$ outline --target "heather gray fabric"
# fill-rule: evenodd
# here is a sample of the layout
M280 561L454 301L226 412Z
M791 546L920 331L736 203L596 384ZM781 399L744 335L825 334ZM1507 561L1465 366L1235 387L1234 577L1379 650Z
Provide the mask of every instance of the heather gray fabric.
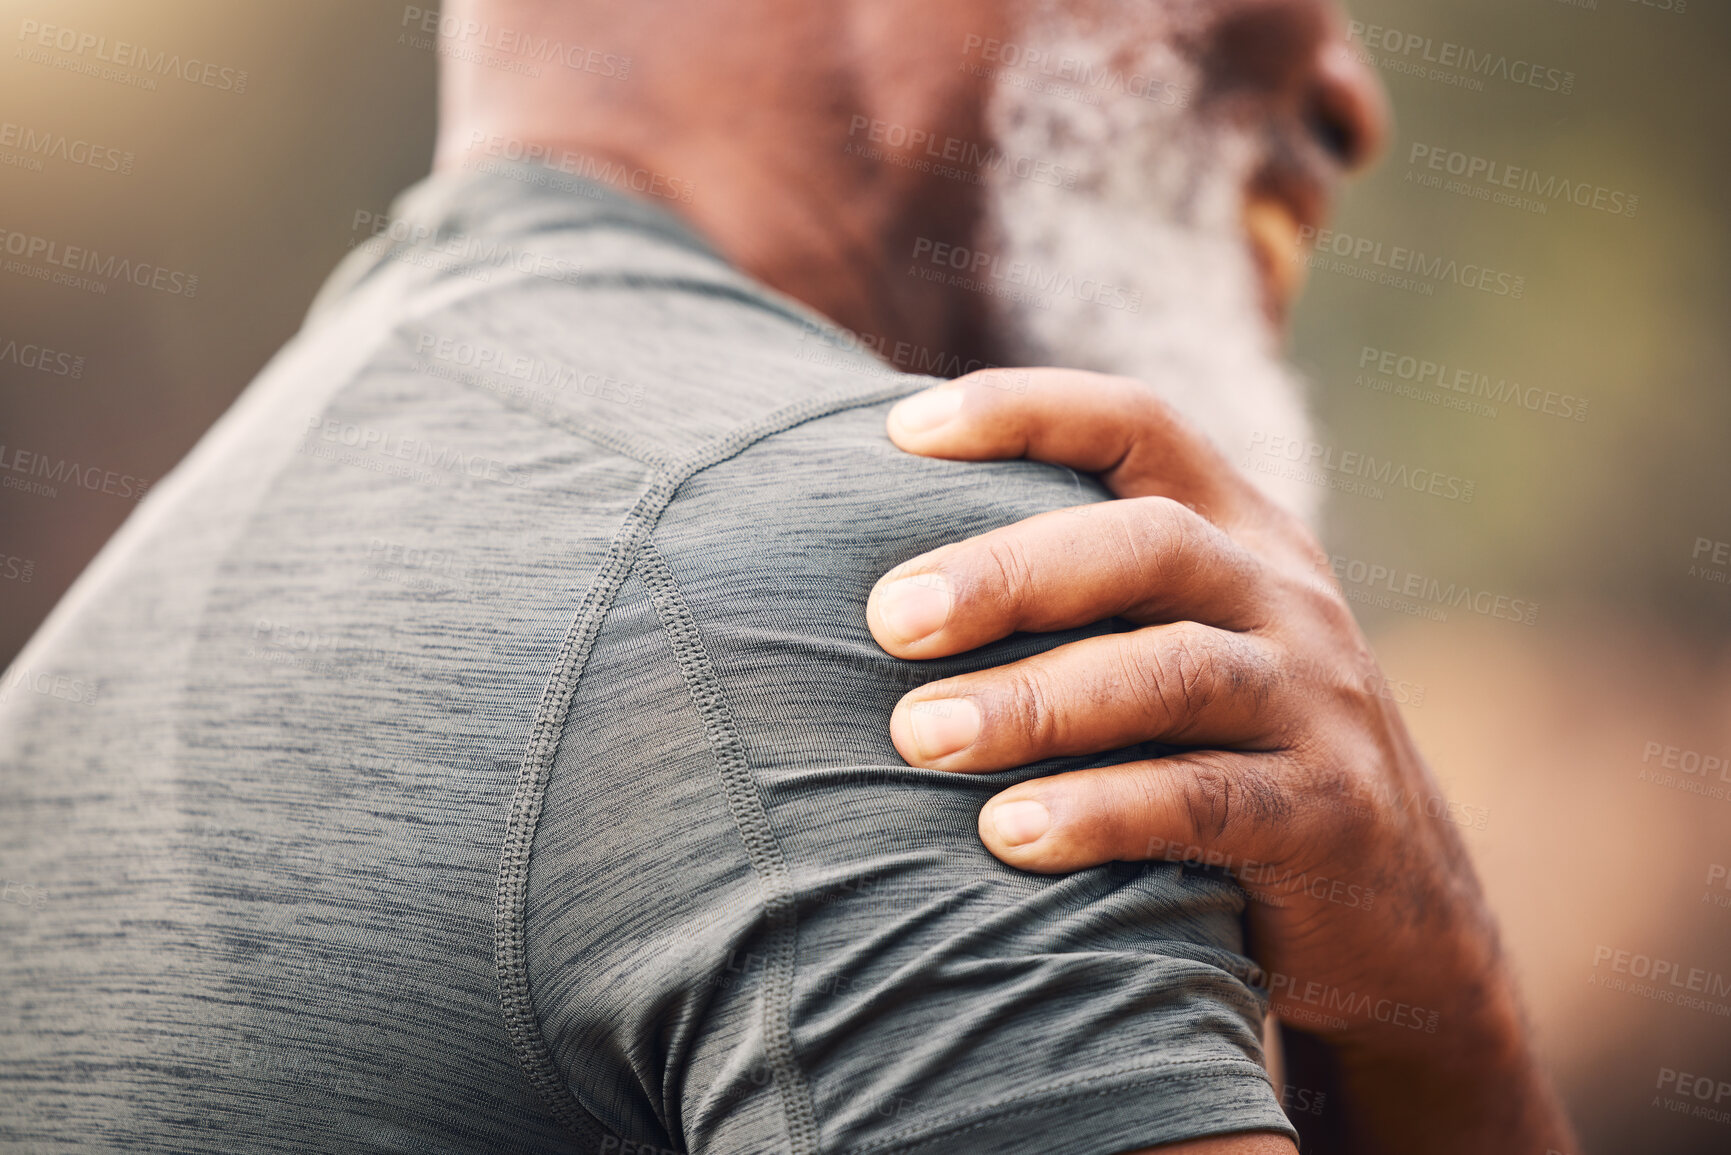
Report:
M504 167L429 180L398 202L405 245L362 248L336 273L301 333L104 550L0 686L0 1146L9 1151L770 1153L984 1152L1095 1155L1224 1130L1288 1129L1258 1064L1261 997L1241 979L1241 894L1218 878L1164 865L1035 878L995 863L975 835L978 805L1007 782L1082 760L975 778L907 769L887 740L893 701L922 680L1027 654L1071 636L1014 638L976 655L919 666L890 659L869 640L862 605L875 577L917 551L1101 493L1069 472L1023 463L961 465L902 456L881 433L889 401L923 385L820 333L819 319L731 270L659 210L532 168Z

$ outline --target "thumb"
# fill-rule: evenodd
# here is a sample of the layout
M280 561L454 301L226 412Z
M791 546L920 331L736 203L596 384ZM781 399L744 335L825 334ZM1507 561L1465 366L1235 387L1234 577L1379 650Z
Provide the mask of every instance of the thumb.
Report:
M1074 771L1017 784L985 803L979 818L979 835L992 854L1010 866L1038 873L1063 873L1114 861L1196 860L1224 865L1277 858L1275 842L1292 807L1274 775L1276 755L1201 751L1151 760Z

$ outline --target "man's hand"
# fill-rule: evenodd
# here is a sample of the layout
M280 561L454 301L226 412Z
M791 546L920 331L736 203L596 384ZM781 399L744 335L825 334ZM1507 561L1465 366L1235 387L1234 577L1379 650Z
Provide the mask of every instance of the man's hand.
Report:
M1228 869L1250 897L1248 934L1276 1015L1326 1041L1349 1089L1354 1150L1518 1152L1572 1151L1567 1128L1531 1053L1492 920L1441 792L1407 734L1375 661L1311 532L1271 503L1141 383L1069 370L1018 370L1014 392L988 369L906 399L889 414L889 435L906 452L958 460L1028 458L1095 473L1119 500L1045 514L912 559L881 578L866 608L873 635L889 653L914 660L958 654L1018 631L1056 631L1117 617L1141 628L1064 645L1008 666L930 683L906 695L892 713L891 737L910 765L975 773L1157 740L1187 749L1171 756L1021 782L989 801L980 814L980 837L1000 860L1031 871L1063 872L1121 859L1183 861Z

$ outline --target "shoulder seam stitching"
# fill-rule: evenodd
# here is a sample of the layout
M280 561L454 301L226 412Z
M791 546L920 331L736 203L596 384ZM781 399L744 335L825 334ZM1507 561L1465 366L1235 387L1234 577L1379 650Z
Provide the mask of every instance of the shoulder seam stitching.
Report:
M580 676L604 619L636 561L637 553L674 490L669 477L654 476L615 534L607 554L566 633L536 711L532 732L519 772L501 848L495 905L494 957L503 1020L521 1068L550 1111L588 1147L596 1146L601 1127L561 1078L532 1001L527 968L526 931L529 861L554 757Z
M581 601L558 650L538 705L510 807L501 847L495 898L494 955L502 1018L520 1067L552 1114L584 1143L594 1146L601 1128L560 1074L533 1003L527 970L526 932L529 862L555 755L590 652L624 582L635 569L652 532L681 487L691 477L742 452L762 440L812 420L906 395L926 386L923 381L901 380L861 394L824 395L778 410L705 445L673 466L650 466L649 483L617 529L601 565Z
M519 405L507 396L463 377L434 375L434 379L461 386L468 391L489 397L501 406L577 436L581 436L636 462L677 474L683 465L703 456L704 446L692 451L685 459L672 461L639 438L605 422L586 422L539 410L533 403ZM678 276L620 274L590 275L565 284L578 289L600 288L637 290L656 289L682 290L726 299L764 313L805 326L813 323L776 301L761 298L738 286ZM519 280L478 288L457 298L461 301L515 285L531 283L532 275ZM741 428L747 430L776 418L781 411L775 411ZM860 369L883 372L883 366L863 362ZM446 307L453 302L443 302L439 307Z
M728 808L760 887L768 936L769 965L765 968L762 1021L771 1072L781 1098L788 1131L790 1155L816 1155L818 1134L810 1092L791 1042L791 1004L798 930L793 890L783 852L776 837L725 696L692 613L675 578L652 539L643 545L639 568L710 745Z

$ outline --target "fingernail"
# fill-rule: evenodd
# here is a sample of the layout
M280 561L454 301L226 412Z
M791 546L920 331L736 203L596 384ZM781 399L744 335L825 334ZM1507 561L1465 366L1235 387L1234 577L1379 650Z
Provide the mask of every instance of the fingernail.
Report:
M932 761L964 749L978 738L981 727L981 717L978 707L969 699L935 699L914 704L909 711L908 718L914 745L923 761Z
M880 620L897 641L906 644L922 639L942 628L951 612L952 597L948 583L942 573L929 573L893 581L879 591L877 607Z
M902 430L912 433L925 433L947 422L957 414L963 401L963 394L959 389L938 387L906 398L893 407L889 416Z
M1051 822L1049 813L1044 805L1039 802L1030 800L1018 800L999 805L993 809L992 821L1001 841L1008 847L1017 847L1036 841L1048 831Z

